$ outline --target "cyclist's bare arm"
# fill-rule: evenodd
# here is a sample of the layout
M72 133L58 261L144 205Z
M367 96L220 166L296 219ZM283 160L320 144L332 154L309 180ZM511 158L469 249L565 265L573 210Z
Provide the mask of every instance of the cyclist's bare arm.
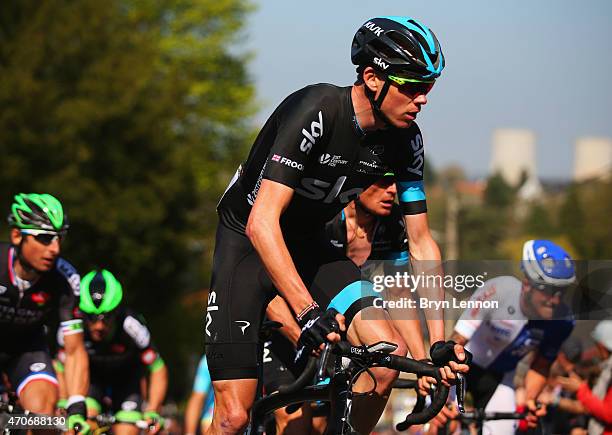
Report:
M442 273L440 265L440 270L433 270L441 261L441 254L438 246L431 235L426 212L413 215L404 215L414 275L423 272L428 274L435 273ZM434 310L430 310L425 313L430 337L430 344L440 341L444 341L444 323L442 312ZM417 289L420 297L431 299L443 300L444 296L443 289Z
M283 298L277 295L269 304L266 311L267 316L270 320L279 322L283 325L280 329L280 332L296 346L300 335L301 331L290 310L287 304Z
M197 431L200 420L200 416L206 399L206 395L205 393L193 391L189 399L185 410L184 421L184 429L185 435L194 435Z
M297 271L284 240L280 224L280 217L288 206L294 194L294 190L280 183L264 179L261 186L247 222L246 233L259 255L273 283L296 315L309 306L313 300Z
M150 373L148 395L147 407L146 411L151 411L160 412L167 390L168 384L168 372L167 367L164 365Z
M525 391L526 401L533 400L535 401L545 386L548 378L552 362L537 353L525 377Z
M84 344L83 337L83 333L76 333L64 336L64 347L66 355L65 362L65 377L66 389L68 396L72 396L77 395L86 396L89 385L89 359Z

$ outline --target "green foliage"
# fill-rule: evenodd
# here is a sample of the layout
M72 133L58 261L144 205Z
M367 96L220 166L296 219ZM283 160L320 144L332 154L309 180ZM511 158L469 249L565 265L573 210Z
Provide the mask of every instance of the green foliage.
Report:
M208 286L211 244L216 221L215 204L239 160L250 143L254 92L245 66L249 55L238 50L244 18L252 9L246 0L84 0L76 1L54 0L44 1L1 2L0 7L0 152L3 161L0 176L0 210L7 210L13 195L19 192L48 192L61 199L73 225L62 253L84 273L96 265L109 268L123 284L128 302L144 312L159 340L171 344L174 337L164 310L177 302L184 290ZM180 309L169 310L178 322Z
M515 201L515 191L511 186L507 184L503 177L498 172L489 178L485 192L485 205L493 207L508 207Z
M532 205L526 218L523 227L523 231L529 234L537 234L539 238L550 238L559 233L552 216L551 211L552 206L538 203Z
M458 231L459 237L460 255L460 259L466 260L504 259L499 250L499 246L506 234L510 217L506 212L497 208L484 206L475 206L462 208L459 214L459 227Z
M612 215L612 181L599 181L595 180L585 183L572 185L569 190L561 209L561 216L562 230L568 235L571 242L578 252L581 259L612 259L612 227L609 222Z

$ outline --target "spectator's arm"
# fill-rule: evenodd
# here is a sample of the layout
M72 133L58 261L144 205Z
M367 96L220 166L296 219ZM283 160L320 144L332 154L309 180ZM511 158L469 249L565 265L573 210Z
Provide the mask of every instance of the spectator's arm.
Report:
M591 390L585 382L579 388L577 392L577 398L583 405L588 413L600 421L607 425L612 424L612 388L609 388L607 392L606 397L602 400L593 395Z

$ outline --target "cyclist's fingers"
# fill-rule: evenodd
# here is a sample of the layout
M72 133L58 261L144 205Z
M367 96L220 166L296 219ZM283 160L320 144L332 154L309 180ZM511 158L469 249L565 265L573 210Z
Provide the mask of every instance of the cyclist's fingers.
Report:
M339 342L341 338L339 334L334 332L327 334L327 341L334 343L335 343Z
M464 361L466 356L465 355L463 346L459 344L455 344L454 349L455 354L458 360L460 361Z
M440 368L440 372L443 379L444 380L449 381L453 381L457 378L451 367L447 366L444 366Z
M469 371L469 366L466 364L461 364L454 361L451 361L448 363L453 372L457 372L466 373Z
M346 331L346 324L345 317L341 314L338 313L335 317L335 318L338 323L340 331Z

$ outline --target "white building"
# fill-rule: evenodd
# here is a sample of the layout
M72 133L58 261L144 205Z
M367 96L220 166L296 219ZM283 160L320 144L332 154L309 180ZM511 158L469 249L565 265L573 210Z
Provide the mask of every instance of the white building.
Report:
M612 139L603 137L584 137L577 140L575 146L574 175L574 180L578 182L596 178L604 178L609 177L612 170Z

